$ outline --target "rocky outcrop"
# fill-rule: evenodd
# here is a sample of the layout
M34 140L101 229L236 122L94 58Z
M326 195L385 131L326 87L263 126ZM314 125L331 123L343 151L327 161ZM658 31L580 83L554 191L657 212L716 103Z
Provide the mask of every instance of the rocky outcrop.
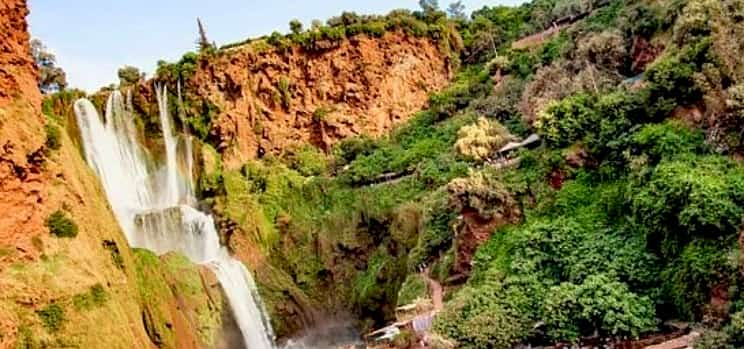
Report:
M437 43L427 38L416 38L397 32L389 32L381 38L371 38L361 35L346 40L337 47L320 52L307 52L298 47L284 51L248 46L232 49L201 61L193 77L186 82L185 90L189 99L204 100L217 107L218 113L213 118L210 133L228 168L234 168L265 153L277 153L289 147L309 143L325 150L340 139L361 134L377 136L387 133L394 125L406 120L427 103L429 92L443 87L450 78L451 70L448 57L441 52Z
M40 95L36 82L36 70L30 52L26 18L28 11L25 0L3 0L0 4L0 48L0 107L6 106L15 98L22 97L31 105L36 107L40 106Z
M0 218L0 241L4 241L10 246L16 246L16 250L23 255L33 255L30 238L42 232L43 222L43 212L40 208L48 191L41 170L44 140L43 119L39 111L41 97L36 84L36 75L34 63L30 58L29 40L25 18L28 13L24 1L1 1L0 6L0 194L4 198L0 202L0 210L5 213Z

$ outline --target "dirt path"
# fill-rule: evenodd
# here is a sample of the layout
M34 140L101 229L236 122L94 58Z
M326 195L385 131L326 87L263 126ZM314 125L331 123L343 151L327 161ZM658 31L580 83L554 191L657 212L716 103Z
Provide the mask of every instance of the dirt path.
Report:
M428 269L420 274L421 276L427 283L431 292L431 296L434 308L434 312L440 312L443 308L443 288L439 282L433 279L428 276Z

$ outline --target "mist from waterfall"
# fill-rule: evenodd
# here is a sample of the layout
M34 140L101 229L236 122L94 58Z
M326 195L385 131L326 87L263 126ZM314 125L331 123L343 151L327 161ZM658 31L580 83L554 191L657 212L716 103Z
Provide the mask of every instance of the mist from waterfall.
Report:
M165 147L165 164L158 164L142 144L132 115L131 94L125 100L119 91L112 92L106 104L105 120L101 119L93 104L87 98L76 101L74 108L79 126L86 160L100 178L117 219L121 225L131 246L150 250L160 254L175 251L182 253L194 262L208 266L215 273L223 288L248 349L274 348L272 331L252 277L241 262L231 257L226 248L222 246L212 217L194 208L195 199L192 174L193 166L191 136L178 137L173 130L172 121L168 108L168 96L166 88L155 86Z

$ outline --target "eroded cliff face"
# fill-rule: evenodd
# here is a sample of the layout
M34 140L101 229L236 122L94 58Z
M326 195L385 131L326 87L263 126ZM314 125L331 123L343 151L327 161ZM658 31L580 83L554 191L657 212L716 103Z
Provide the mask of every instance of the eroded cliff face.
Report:
M25 0L1 0L0 5L0 213L0 344L0 348L74 347L85 348L151 348L155 342L142 317L154 306L142 300L143 288L138 281L137 262L107 202L106 197L97 179L65 132L50 135L48 128L64 129L64 120L43 116L41 112L41 96L36 84L36 68L31 58L26 20L28 9ZM204 308L204 299L210 297L210 312L220 312L221 295L213 296L215 283L206 281L195 286L186 297L175 297L171 291L148 301L174 305L171 313L153 317L159 326L181 329L192 329L198 326L180 324L175 321L184 317L201 326L192 313ZM59 237L51 233L47 220L53 212L59 212L77 227L76 237ZM183 345L179 347L199 347L212 337L192 331L195 345ZM195 266L182 262L175 270L187 269L197 272ZM195 275L180 271L170 283L179 285L181 275ZM161 348L175 348L178 343L165 341Z
M28 12L23 1L9 1L0 2L0 63L0 143L0 192L4 198L0 202L0 210L4 212L0 220L0 239L17 248L23 254L34 255L30 240L35 235L41 232L44 212L39 209L46 198L48 190L41 172L41 153L44 143L43 118L39 110L41 97L36 84L36 73L28 45L29 39L25 18Z
M451 74L450 59L441 51L437 43L429 39L412 37L399 32L389 32L380 38L371 38L361 35L345 40L336 47L319 52L309 52L297 47L283 51L272 49L259 50L254 46L244 46L220 52L215 56L200 62L193 77L185 83L185 92L198 100L206 100L216 107L217 112L211 125L210 136L220 152L227 168L237 168L247 161L269 153L278 153L288 148L309 143L325 151L341 139L362 134L373 136L383 135L426 105L429 92L442 88L449 80Z

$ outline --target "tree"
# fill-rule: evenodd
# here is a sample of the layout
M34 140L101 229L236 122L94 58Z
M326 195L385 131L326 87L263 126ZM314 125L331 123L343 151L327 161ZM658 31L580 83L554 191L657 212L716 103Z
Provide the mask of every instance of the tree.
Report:
M320 30L323 26L323 22L322 21L318 19L314 19L311 23L311 27L312 31L316 31Z
M466 20L465 7L461 0L457 1L450 4L447 10L447 11L451 18L455 19L456 20Z
M58 91L63 90L67 87L66 74L62 68L56 66L56 59L55 55L49 52L44 44L39 39L33 39L30 43L32 55L39 71L38 80L38 85L42 93L46 94Z
M302 22L297 19L293 19L289 24L291 32L296 35L300 34L303 30L303 26Z
M143 76L143 75L138 68L131 66L124 66L118 70L118 76L120 80L120 85L124 86L128 86L136 84Z
M419 5L425 14L429 14L435 12L439 10L439 7L438 0L419 0Z
M201 18L197 18L198 29L199 33L199 38L197 42L199 50L201 51L205 51L210 49L214 47L209 41L207 37L205 29L200 19Z

